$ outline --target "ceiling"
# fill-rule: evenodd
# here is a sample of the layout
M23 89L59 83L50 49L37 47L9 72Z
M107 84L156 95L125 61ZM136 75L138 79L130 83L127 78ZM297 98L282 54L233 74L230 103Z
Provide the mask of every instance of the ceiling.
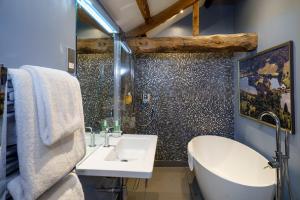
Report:
M144 23L144 19L140 12L140 11L137 5L136 0L99 0L100 3L104 6L107 11L115 21L122 29L125 33L126 32ZM155 15L162 11L168 7L176 2L178 0L148 0L148 3L151 16Z
M145 23L144 19L141 13L135 0L98 0L104 7L113 19L121 28L125 33L140 25ZM174 4L178 0L148 0L149 9L150 11L150 15L153 16L159 13ZM165 22L149 32L147 35L149 37L153 36L174 23L178 21L187 15L191 13L192 8L188 8L182 13L180 13Z
M121 28L125 33L145 23L145 21L137 4L137 0L98 0L103 6L107 12L113 19ZM168 20L146 32L147 37L154 37L164 30L170 26L188 15L192 13L192 5L182 12L179 13L168 19ZM101 28L99 29L99 25L92 20L82 12L79 12L79 14L81 21L89 25L91 27L82 27L81 33L87 37L108 37L101 33ZM152 17L158 14L178 1L179 0L147 0L148 6L149 6L150 14ZM204 6L209 9L209 7L213 5L223 4L235 4L239 0L200 0L200 6ZM96 34L94 30L95 28L98 29L101 34Z

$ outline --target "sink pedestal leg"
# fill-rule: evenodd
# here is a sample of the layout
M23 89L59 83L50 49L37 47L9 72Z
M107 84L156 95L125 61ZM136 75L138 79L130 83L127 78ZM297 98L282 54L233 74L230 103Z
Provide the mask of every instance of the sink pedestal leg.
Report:
M120 178L120 191L118 196L118 200L126 200L127 199L126 196L126 185L124 183L124 178Z

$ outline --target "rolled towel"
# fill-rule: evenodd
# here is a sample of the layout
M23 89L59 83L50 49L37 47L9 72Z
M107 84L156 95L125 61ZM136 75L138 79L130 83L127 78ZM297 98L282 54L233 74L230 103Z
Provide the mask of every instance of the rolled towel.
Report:
M76 78L64 71L35 66L26 65L21 67L23 69L28 71L32 78L35 96L37 104L38 124L40 135L45 145L52 145L61 139L68 136L81 128L84 121L82 103L82 99L79 82Z
M13 195L16 189L23 195L14 197L15 200L29 200L36 199L71 171L75 166L85 155L85 147L84 128L79 129L73 134L63 138L56 143L50 146L44 144L40 136L38 125L38 115L36 107L36 99L33 97L34 95L32 79L28 71L21 69L9 69L9 73L12 79L15 95L15 112L17 132L17 147L19 162L19 169L20 173L18 177L13 180L14 182L8 184L13 184L17 187L8 187L10 193Z

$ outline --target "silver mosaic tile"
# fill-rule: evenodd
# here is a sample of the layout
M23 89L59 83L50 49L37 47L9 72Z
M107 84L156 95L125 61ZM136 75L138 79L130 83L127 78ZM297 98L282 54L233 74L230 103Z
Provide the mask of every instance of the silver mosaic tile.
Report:
M231 54L217 53L195 53L191 54L187 53L164 53L160 54L149 54L137 55L135 62L135 90L134 109L136 125L136 133L141 134L154 134L159 136L156 159L163 160L186 161L187 157L187 143L195 136L208 134L219 135L227 137L233 137L233 63ZM111 54L78 54L78 77L81 84L86 125L91 126L97 129L99 120L109 116L112 107L113 97L113 58ZM143 92L151 94L153 106L142 106L141 101L141 97ZM142 126L149 123L151 118L153 118L152 123L147 126ZM151 112L152 108L156 112Z
M136 123L137 133L144 134L153 134L158 135L158 143L156 159L161 160L168 160L183 161L187 160L187 144L194 136L209 134L232 137L234 128L233 119L233 64L231 54L217 53L162 53L160 54L145 54L136 56L135 79L136 107ZM153 106L142 106L141 101L142 92L151 94ZM150 122L151 116L151 108L156 111L152 114L154 121L148 126L143 126Z
M77 61L77 76L80 83L83 101L83 105L85 121L85 125L88 126L93 127L94 130L99 130L100 126L99 122L104 118L108 118L112 116L113 102L113 54L78 54Z

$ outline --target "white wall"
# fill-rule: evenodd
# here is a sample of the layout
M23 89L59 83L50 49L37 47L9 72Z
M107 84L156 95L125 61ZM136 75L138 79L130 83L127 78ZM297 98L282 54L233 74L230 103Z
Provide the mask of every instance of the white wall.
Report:
M259 41L258 48L258 52L289 40L294 40L294 58L295 98L296 132L290 139L291 141L290 152L291 150L290 168L293 192L295 199L300 199L300 192L299 188L300 182L300 118L300 79L300 59L299 55L300 43L300 28L299 24L300 16L300 0L245 0L240 2L236 8L236 32L258 32ZM275 145L275 130L239 116L238 103L238 99L235 104L235 133L236 139L252 147L269 158L274 155ZM237 71L235 72L236 78L235 83L237 83Z
M0 63L4 64L8 67L17 67L26 64L37 65L55 68L63 70L67 70L67 47L75 49L76 45L76 7L75 0L0 0Z

